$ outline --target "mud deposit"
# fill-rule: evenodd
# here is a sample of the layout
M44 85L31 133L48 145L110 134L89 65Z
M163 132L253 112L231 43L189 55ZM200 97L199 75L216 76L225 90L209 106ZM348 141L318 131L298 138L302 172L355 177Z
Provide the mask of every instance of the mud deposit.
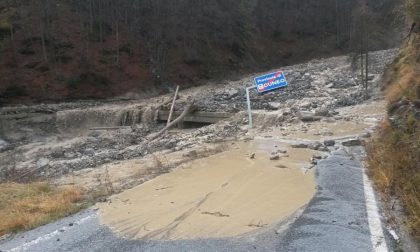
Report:
M313 197L315 190L315 179L312 171L305 173L301 168L305 166L313 155L312 151L305 149L292 149L275 142L266 140L257 140L252 142L236 144L229 151L182 165L170 173L161 176L144 184L112 197L110 202L100 205L101 221L123 237L134 239L173 240L184 239L226 237L236 236L261 229L280 221L302 207ZM280 160L272 161L269 158L271 151L279 149L287 150L288 154L280 154ZM255 158L250 158L254 152Z

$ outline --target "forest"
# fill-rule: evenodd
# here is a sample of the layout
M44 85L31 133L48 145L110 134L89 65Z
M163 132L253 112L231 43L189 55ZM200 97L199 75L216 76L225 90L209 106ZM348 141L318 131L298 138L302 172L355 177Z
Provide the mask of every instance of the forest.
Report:
M317 57L324 57L350 52L357 55L367 51L389 48L398 44L401 32L398 11L399 1L389 0L235 0L88 0L0 0L0 104L9 104L17 101L27 103L115 97L119 96L134 97L143 97L172 90L176 84L185 87L230 78L246 73L265 70L295 63Z

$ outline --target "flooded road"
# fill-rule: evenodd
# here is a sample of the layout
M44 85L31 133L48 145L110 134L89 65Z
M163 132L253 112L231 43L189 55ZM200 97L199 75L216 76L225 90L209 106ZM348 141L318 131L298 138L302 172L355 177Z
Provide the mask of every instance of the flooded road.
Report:
M235 236L258 230L279 222L309 202L315 192L315 180L313 171L306 173L302 168L307 165L314 152L307 149L294 149L273 140L256 140L251 142L233 144L229 151L182 165L170 173L158 177L144 184L112 197L110 202L100 205L101 222L123 237L134 239L169 240L226 237ZM280 155L280 160L273 161L269 159L271 151L287 152Z
M369 124L355 122L338 121L334 122L315 122L310 124L306 123L297 124L292 127L286 129L282 128L273 130L272 134L276 136L285 136L290 139L298 140L302 140L317 141L329 139L334 139L356 135L370 127Z

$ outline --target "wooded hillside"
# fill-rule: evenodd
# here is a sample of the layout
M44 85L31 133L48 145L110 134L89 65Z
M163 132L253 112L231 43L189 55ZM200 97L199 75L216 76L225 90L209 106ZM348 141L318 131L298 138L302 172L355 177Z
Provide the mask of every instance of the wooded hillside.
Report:
M350 51L359 52L366 49L372 50L386 48L396 45L399 33L395 11L399 1L391 0L277 0L249 0L245 1L229 0L170 0L0 0L0 103L25 102L113 97L131 92L143 95L166 91L178 84L184 86L200 84L205 80L231 77L235 74L265 69L294 63L318 56L326 56Z

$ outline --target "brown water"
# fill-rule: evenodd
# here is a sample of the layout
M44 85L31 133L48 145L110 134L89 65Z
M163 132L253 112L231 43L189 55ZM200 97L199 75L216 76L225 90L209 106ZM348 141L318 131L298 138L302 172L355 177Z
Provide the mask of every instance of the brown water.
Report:
M110 203L100 204L100 214L102 223L109 226L113 230L126 238L139 239L161 239L168 240L234 236L257 230L278 222L290 215L310 201L315 191L315 179L312 171L306 174L300 168L305 165L312 156L313 152L305 149L288 149L288 157L283 157L278 161L269 161L269 154L279 144L265 140L259 140L251 143L245 143L237 144L229 151L183 165L172 172L161 176L144 184L112 197ZM250 153L255 153L255 160L249 157Z
M309 140L315 140L332 139L360 134L370 127L372 125L356 122L339 121L335 122L316 122L308 124L303 123L295 125L284 130L278 129L273 129L273 136L282 136L283 134L288 138L294 139ZM302 130L302 126L305 126L306 130L304 131Z

